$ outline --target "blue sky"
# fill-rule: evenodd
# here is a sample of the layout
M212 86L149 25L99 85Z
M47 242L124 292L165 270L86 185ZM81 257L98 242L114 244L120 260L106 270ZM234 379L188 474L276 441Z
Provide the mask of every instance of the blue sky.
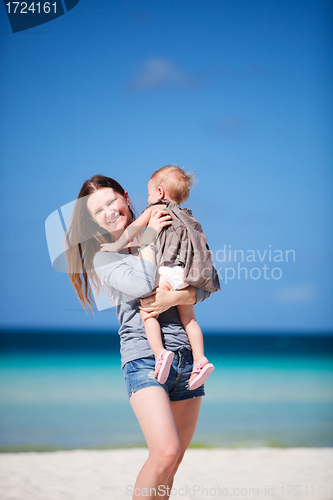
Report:
M169 163L175 163L195 171L198 180L187 203L204 227L220 274L222 291L196 307L197 318L204 329L219 331L325 331L332 330L332 34L332 5L331 1L236 0L180 1L81 0L73 10L51 22L29 30L12 34L4 6L0 17L1 59L1 102L2 234L2 327L116 330L118 326L113 308L88 317L81 309L67 276L53 271L47 249L44 225L48 214L75 199L84 180L97 173L113 177L127 189L138 214L147 204L147 181L154 170ZM248 268L248 279L236 277L238 262L223 262L223 248L256 252L256 262L239 263ZM275 255L274 250L295 250L295 262L269 262L269 249ZM260 269L261 277L253 280L250 274L252 268ZM236 276L225 283L225 274L232 276L234 267ZM257 278L260 271L252 271L252 277ZM269 268L264 279L263 265Z

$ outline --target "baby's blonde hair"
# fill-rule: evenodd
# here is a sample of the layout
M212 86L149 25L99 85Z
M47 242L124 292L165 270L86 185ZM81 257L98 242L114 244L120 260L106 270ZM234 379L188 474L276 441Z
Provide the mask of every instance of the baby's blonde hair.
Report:
M166 190L172 201L178 204L178 205L187 200L194 182L197 181L194 179L195 173L186 173L180 166L167 165L155 171L149 179L154 181L156 188L162 187Z

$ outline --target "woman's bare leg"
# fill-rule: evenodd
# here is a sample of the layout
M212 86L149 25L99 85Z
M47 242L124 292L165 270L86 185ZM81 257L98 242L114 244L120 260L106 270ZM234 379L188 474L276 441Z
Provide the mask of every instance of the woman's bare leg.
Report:
M188 400L175 402L171 402L171 407L174 417L181 445L181 451L175 466L169 478L168 487L170 493L175 475L187 449L190 444L195 431L199 415L200 407L202 398L198 397ZM169 498L168 496L164 498Z
M176 465L181 449L180 441L178 435L168 395L162 387L148 387L135 392L130 398L130 402L134 412L138 420L147 443L149 451L149 456L142 468L135 483L133 499L143 498L147 499L163 498L159 493L158 488L167 485L170 476Z
M190 443L196 426L200 408L201 398L197 398L176 402L170 402L167 394L162 387L150 387L138 391L131 396L130 402L138 420L146 440L149 451L149 456L142 468L135 483L133 499L143 498L147 499L161 499L165 500L169 498L174 476L186 450Z

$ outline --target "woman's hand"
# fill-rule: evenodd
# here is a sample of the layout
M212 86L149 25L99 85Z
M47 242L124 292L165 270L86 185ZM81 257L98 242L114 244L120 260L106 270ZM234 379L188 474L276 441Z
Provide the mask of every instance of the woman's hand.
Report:
M150 219L147 227L154 229L157 232L156 236L158 236L162 229L166 226L171 224L172 218L170 214L167 211L159 209L155 209L153 210L152 210Z
M159 288L156 288L150 295L140 300L141 304L140 309L147 313L149 313L148 317L155 317L169 309L171 307L175 306L177 302L175 292Z
M146 209L145 209L143 213L138 217L146 217L147 222L145 223L148 224L153 212L155 212L158 210L163 210L167 207L166 206L165 204L159 204L157 205L150 206Z
M151 216L148 224L141 238L141 245L147 246L154 242L163 228L166 226L171 224L172 220L171 216L164 210L154 209ZM153 261L151 258L150 251L147 256L147 248L141 250L141 255L144 259L155 263L155 253Z
M157 205L151 206L150 206L142 212L142 214L130 225L136 227L140 226L144 227L149 223L151 216L153 212L156 212L156 210L164 210L166 206L165 204L163 204L156 206Z
M184 289L175 291L162 289L163 288L157 288L148 296L142 299L141 300L141 309L145 312L149 313L148 317L154 317L164 312L171 307L179 305L192 305L196 303L196 296L195 287L189 286Z

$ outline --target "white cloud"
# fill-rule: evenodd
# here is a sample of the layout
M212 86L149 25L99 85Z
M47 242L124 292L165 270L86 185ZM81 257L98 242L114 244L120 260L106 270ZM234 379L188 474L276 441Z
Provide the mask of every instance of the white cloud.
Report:
M144 90L157 88L170 85L176 85L185 86L189 84L189 78L185 72L181 70L178 66L169 59L159 58L148 58L143 63L139 71L132 79L129 83L129 88L132 90Z
M304 285L298 285L286 287L279 290L276 294L274 298L276 302L283 304L301 304L305 303L312 302L317 298L317 294L315 288L310 285L302 284Z
M243 68L239 68L220 66L199 69L190 73L186 72L178 66L175 62L168 58L158 57L151 57L143 61L136 74L132 77L128 83L127 88L132 91L141 91L154 89L169 86L182 86L197 89L212 82L222 78L224 80L232 78L261 78L271 76L271 70L265 66L257 65ZM220 124L220 132L230 134L238 133L243 127L243 122L237 118L231 117Z

